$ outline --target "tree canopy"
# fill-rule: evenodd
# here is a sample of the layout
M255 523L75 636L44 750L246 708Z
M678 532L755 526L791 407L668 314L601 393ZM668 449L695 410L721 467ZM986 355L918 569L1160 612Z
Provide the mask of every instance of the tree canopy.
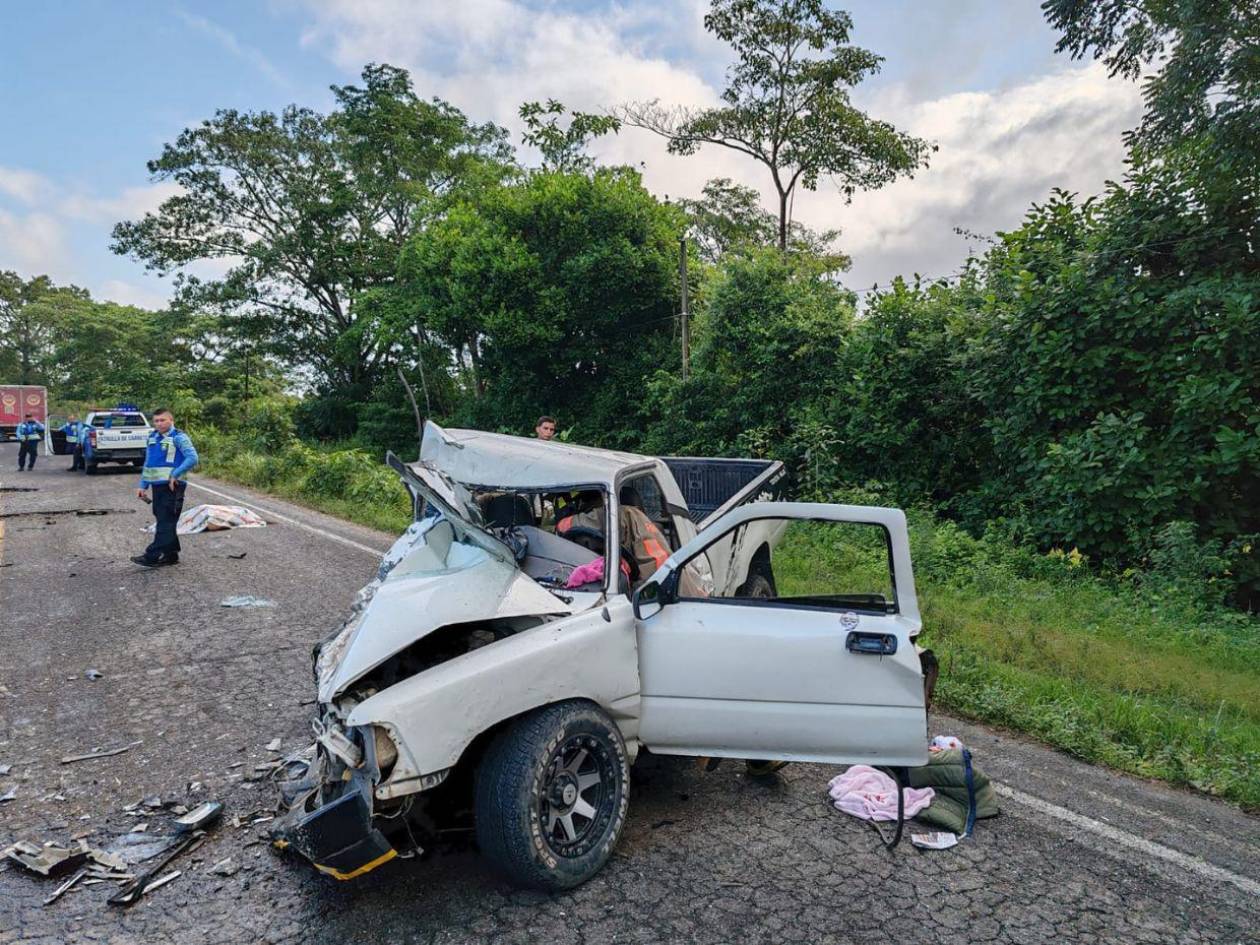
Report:
M863 112L852 104L849 90L878 71L882 57L848 42L853 20L845 11L829 9L821 0L714 0L704 21L707 30L731 46L737 59L728 69L721 105L711 108L670 107L654 102L623 105L617 114L628 124L665 136L673 153L690 155L711 144L747 155L768 169L778 200L778 240L781 250L788 247L791 199L798 185L814 191L823 179L830 180L846 198L859 191L877 188L926 165L931 145Z

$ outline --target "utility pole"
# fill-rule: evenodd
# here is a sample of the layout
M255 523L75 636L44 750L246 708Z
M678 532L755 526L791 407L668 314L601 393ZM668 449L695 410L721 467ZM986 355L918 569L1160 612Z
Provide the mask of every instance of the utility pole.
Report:
M680 261L679 266L681 290L681 311L680 315L681 329L682 372L682 380L687 381L689 374L689 303L687 253L686 239L684 235L680 240Z

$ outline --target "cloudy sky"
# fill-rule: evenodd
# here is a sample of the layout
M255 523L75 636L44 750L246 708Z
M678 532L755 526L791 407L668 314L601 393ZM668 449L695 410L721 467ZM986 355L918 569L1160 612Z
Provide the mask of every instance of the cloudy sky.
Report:
M586 111L644 98L697 106L715 102L729 56L702 28L706 0L265 0L165 3L136 0L57 0L41 4L5 4L0 45L0 267L84 285L99 297L158 307L169 295L169 284L107 249L111 225L156 207L171 189L150 181L144 164L183 129L222 108L275 109L292 102L323 109L330 105L329 85L353 82L367 62L387 62L410 69L420 95L445 97L478 121L495 120L520 137L516 111L521 101L551 97ZM1140 110L1137 86L1053 53L1055 36L1045 25L1035 0L848 0L855 23L853 41L886 56L883 72L856 93L860 106L940 145L929 171L847 202L827 185L796 198L795 217L815 227L840 227L842 248L855 259L847 283L860 290L900 274L946 275L958 267L969 245L955 227L983 234L1017 225L1026 207L1056 186L1091 194L1122 173L1121 132L1135 124ZM597 144L601 159L642 165L647 186L660 196L695 196L708 178L727 176L769 190L758 165L713 147L687 159L668 156L659 139L629 130Z

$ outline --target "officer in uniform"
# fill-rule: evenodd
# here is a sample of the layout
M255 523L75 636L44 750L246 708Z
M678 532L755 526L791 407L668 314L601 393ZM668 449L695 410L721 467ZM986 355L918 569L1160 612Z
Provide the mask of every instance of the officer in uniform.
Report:
M44 435L45 429L43 425L34 419L32 414L26 414L23 422L17 426L16 434L19 441L18 470L23 472L27 467L27 461L29 458L29 469L33 471L35 467L38 450L38 444Z
M67 423L61 428L66 436L66 445L71 448L72 458L72 466L67 470L72 472L85 467L82 448L82 441L86 438L87 424L79 422L76 414L71 414Z
M198 456L188 435L174 427L173 415L168 409L160 409L152 415L154 429L148 437L145 460L137 495L142 500L147 499L146 490L151 490L151 501L156 523L154 540L141 555L130 558L134 563L151 568L178 563L180 545L176 528L183 506L186 484L183 477L198 464Z

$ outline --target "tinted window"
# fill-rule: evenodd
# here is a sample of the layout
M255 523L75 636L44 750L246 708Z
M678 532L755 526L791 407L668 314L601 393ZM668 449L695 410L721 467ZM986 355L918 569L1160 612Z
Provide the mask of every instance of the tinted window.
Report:
M146 425L142 415L134 413L112 413L110 414L98 414L93 417L91 424L95 427L107 428L137 426L142 427Z

